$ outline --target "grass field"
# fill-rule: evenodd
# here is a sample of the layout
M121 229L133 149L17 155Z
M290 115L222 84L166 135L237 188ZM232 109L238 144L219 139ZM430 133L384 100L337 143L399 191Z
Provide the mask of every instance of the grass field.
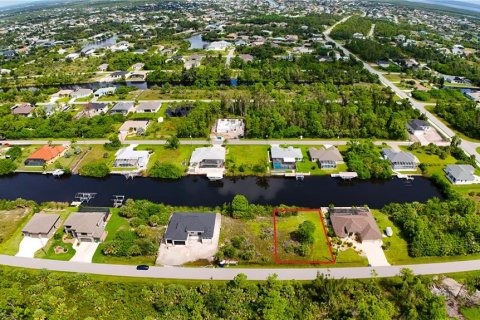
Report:
M271 146L265 145L227 145L227 153L226 158L228 174L237 176L240 175L261 175L263 172L256 172L255 167L264 168L266 174L269 160L268 151Z
M172 149L162 145L141 145L137 147L137 150L150 150L154 151L150 158L147 169L149 169L153 166L156 161L163 163L169 163L185 168L188 164L192 153L194 149L201 146L195 145L180 145L178 149Z
M99 163L104 163L108 165L109 166L111 166L115 158L115 151L107 151L104 147L103 145L91 145L88 153L85 157L80 163L80 167L86 165L86 164Z
M303 262L307 263L312 262L330 262L332 259L329 248L327 235L325 234L322 222L321 217L318 211L300 211L297 216L283 217L276 217L276 231L277 257L280 263L285 262ZM295 239L294 235L300 224L305 221L310 221L314 223L315 227L314 240L313 244L309 245L310 249L308 253L303 258L288 248L298 243Z
M0 253L4 254L13 255L18 252L18 247L22 239L21 231L32 215L32 210L27 208L20 208L7 211L0 211Z
M425 150L421 149L412 150L408 150L408 147L404 146L399 147L402 151L409 152L413 154L417 157L420 162L425 164L427 168L426 176L430 176L434 174L438 174L443 175L443 170L447 165L451 164L455 164L457 161L453 156L449 155L444 159L441 159L438 155L432 154L428 154Z

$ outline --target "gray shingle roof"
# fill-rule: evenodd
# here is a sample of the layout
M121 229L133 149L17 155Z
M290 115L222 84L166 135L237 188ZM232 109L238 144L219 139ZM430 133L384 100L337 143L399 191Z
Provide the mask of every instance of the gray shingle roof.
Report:
M382 234L380 232L373 216L368 208L332 208L329 209L332 226L336 235L341 238L347 237L349 233L358 234L362 241L367 240L382 240Z
M475 170L473 166L469 165L465 165L451 164L453 165L448 165L445 169L446 173L451 175L452 176L457 180L462 181L472 181L475 179L474 172Z
M77 233L82 233L91 234L95 237L99 237L103 234L104 230L104 226L103 219L108 213L104 212L74 212L67 218L64 224L65 226L69 226L71 230L72 228Z
M226 149L223 147L219 146L216 146L212 147L208 147L196 148L193 152L190 161L190 163L199 163L204 160L221 160L225 161L226 153Z
M401 163L412 162L416 163L420 162L418 160L413 154L401 151L398 152L392 149L383 149L382 151L387 160L388 160L392 163Z
M182 240L187 240L189 231L198 231L202 232L202 237L207 238L212 238L213 236L216 216L215 213L203 213L181 212L175 212L172 216L165 234L165 239Z
M283 148L279 146L275 145L273 145L270 150L272 159L282 159L289 158L302 159L303 157L302 153L300 149L301 148L294 148L290 146L286 148Z
M40 212L40 213L35 214L25 226L22 230L22 232L26 232L32 234L37 234L41 233L46 234L53 228L56 223L60 218L60 215L56 214L49 214Z
M343 159L339 151L336 147L332 146L328 148L323 148L317 149L312 147L309 150L310 157L314 160L325 161L332 161L336 162L343 161Z

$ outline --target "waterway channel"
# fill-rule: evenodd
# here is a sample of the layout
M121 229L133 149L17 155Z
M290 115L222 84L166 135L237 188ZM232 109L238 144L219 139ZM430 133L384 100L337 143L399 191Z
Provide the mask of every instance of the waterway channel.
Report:
M309 207L327 206L331 204L338 206L367 205L373 208L379 208L391 202L402 202L425 201L432 197L442 198L440 191L427 178L417 177L412 182L395 178L385 181L343 181L326 176L320 177L306 177L304 181L277 177L260 178L256 177L226 178L221 181L211 182L204 177L188 176L181 179L172 181L147 178L138 178L127 180L121 175L112 175L104 179L95 179L76 175L60 178L39 174L21 173L0 178L0 199L26 198L39 202L50 201L72 202L76 193L80 192L97 193L96 197L88 205L103 206L111 206L113 195L123 195L127 198L146 199L156 202L172 205L197 206L216 206L231 201L236 194L244 194L252 203L276 205L282 204Z

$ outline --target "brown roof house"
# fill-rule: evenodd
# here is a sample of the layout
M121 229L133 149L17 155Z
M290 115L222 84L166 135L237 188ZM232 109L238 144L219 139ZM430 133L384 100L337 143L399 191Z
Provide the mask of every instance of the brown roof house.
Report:
M66 233L73 236L80 242L103 242L106 236L105 227L109 214L109 210L102 211L95 209L96 212L81 211L72 213L66 220L64 224L65 232ZM84 208L81 210L86 210L89 208Z
M49 214L41 212L35 214L25 226L22 230L23 236L35 238L50 238L54 234L61 224L60 215L56 214Z
M11 109L11 113L15 115L21 115L26 116L30 115L33 110L34 109L32 105L28 103L21 103L23 104L18 104L12 107Z
M311 147L308 152L312 161L318 162L321 169L334 169L338 166L336 165L344 162L342 156L337 148L333 146L327 148L322 148L318 149Z
M65 152L66 148L62 146L56 146L44 145L31 154L25 161L25 166L42 166L48 163L55 161L57 159Z
M361 242L368 241L376 241L382 239L382 235L375 221L373 216L368 208L358 208L352 207L348 208L339 207L335 208L329 208L330 220L335 234L340 238L345 238L356 234Z

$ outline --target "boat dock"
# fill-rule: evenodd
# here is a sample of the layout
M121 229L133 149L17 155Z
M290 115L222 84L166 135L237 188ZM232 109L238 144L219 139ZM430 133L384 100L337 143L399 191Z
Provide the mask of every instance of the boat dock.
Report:
M355 172L340 172L338 173L333 173L332 172L331 177L336 178L340 178L344 180L350 180L358 177L358 174Z
M410 180L414 180L414 177L411 175L406 174L396 173L396 176L400 179Z

